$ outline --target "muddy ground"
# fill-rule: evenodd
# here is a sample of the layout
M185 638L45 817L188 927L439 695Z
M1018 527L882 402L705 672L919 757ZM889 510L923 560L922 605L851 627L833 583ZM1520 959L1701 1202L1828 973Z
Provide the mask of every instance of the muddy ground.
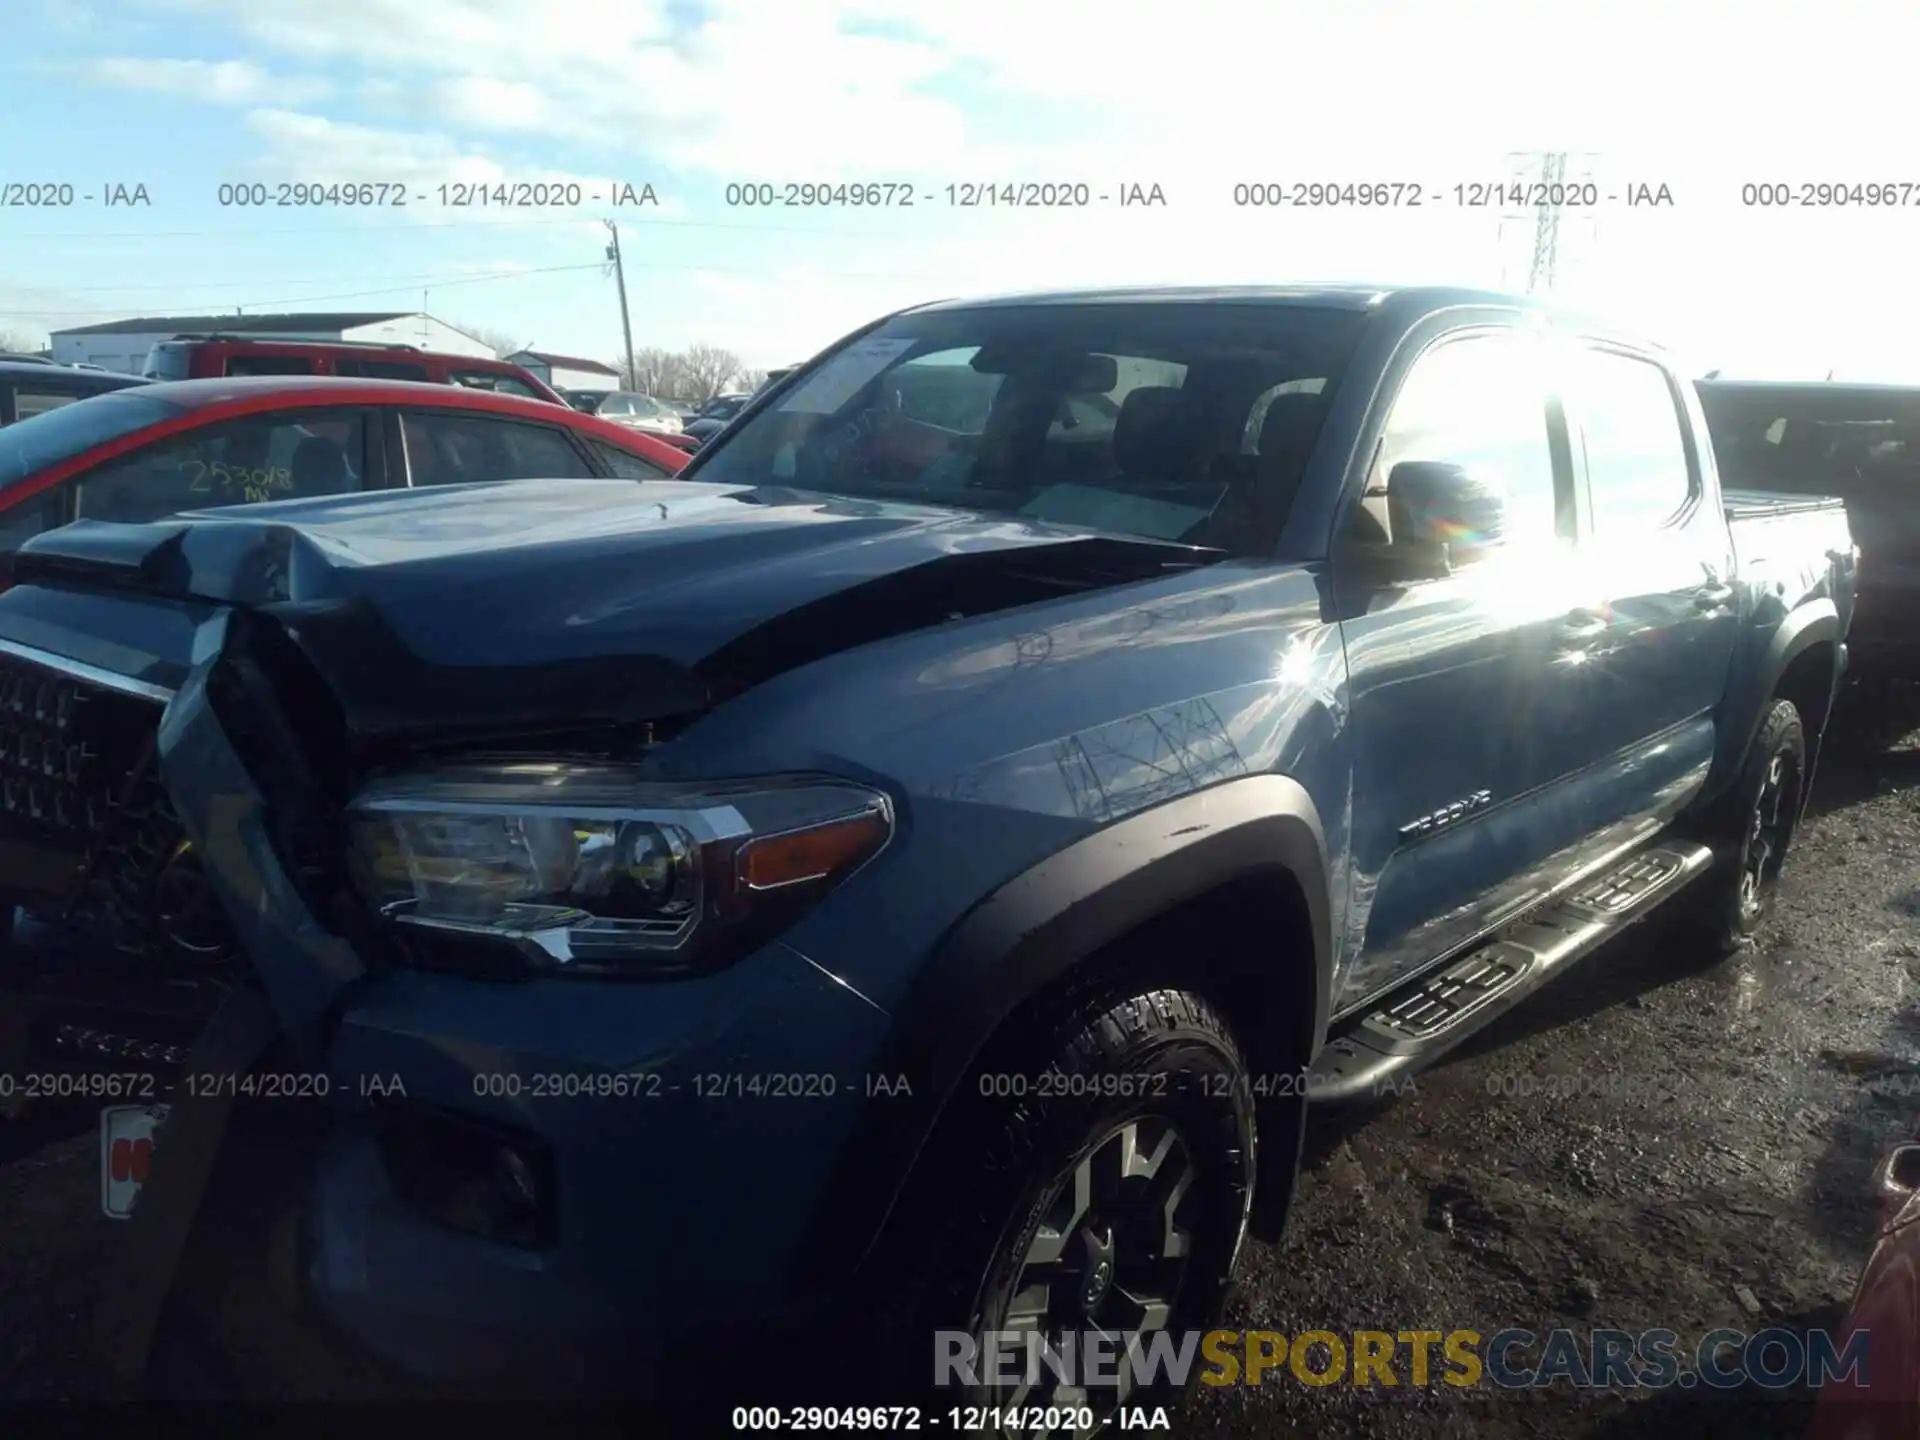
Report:
M1584 962L1378 1111L1315 1120L1296 1217L1281 1248L1253 1247L1228 1324L1283 1333L1576 1327L1677 1331L1683 1355L1710 1329L1838 1326L1870 1244L1877 1206L1870 1187L1875 1161L1920 1118L1920 730L1890 751L1866 742L1851 716L1826 756L1785 878L1778 917L1754 952L1705 969L1654 920ZM1176 1423L1180 1436L1591 1437L1607 1440L1804 1435L1812 1403L1807 1390L1575 1392L1565 1381L1541 1392L1406 1387L1397 1388L1309 1387L1284 1374L1259 1386L1202 1390Z
M1920 731L1891 751L1862 743L1849 725L1830 749L1790 865L1777 921L1756 951L1705 969L1654 922L1588 960L1397 1099L1364 1114L1316 1119L1295 1220L1282 1248L1251 1247L1228 1324L1283 1333L1577 1327L1675 1330L1686 1347L1709 1329L1836 1325L1868 1248L1875 1214L1869 1183L1876 1158L1920 1113ZM1256 1388L1203 1389L1173 1423L1176 1436L1591 1437L1799 1436L1811 1413L1806 1392L1573 1392L1564 1382L1546 1391L1312 1388L1283 1376ZM97 1143L90 1134L0 1165L0 1401L89 1399L103 1394L88 1332L93 1298L106 1278L99 1243Z

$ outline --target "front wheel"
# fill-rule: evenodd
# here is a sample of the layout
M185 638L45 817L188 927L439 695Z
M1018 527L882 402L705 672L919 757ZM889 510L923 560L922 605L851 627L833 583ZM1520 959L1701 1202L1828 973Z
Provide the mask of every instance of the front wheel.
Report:
M1800 817L1805 792L1806 744L1801 717L1791 701L1776 698L1771 705L1751 745L1739 781L1727 798L1716 833L1708 838L1717 850L1715 866L1699 883L1691 900L1690 929L1719 957L1747 946L1773 913L1780 875Z
M984 1153L962 1158L954 1180L971 1191L941 1263L920 1334L933 1341L934 1381L942 1405L978 1407L1003 1434L1092 1433L1122 1405L1168 1404L1181 1377L1151 1358L1177 1355L1219 1318L1247 1223L1256 1163L1255 1109L1240 1053L1223 1019L1202 997L1179 990L1153 990L1116 1002L1095 1002L1054 1033L1036 1068L982 1075Z

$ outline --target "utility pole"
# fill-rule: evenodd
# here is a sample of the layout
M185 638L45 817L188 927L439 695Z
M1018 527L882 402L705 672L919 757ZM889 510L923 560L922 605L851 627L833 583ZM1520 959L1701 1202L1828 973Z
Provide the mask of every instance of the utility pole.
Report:
M1540 202L1536 208L1534 245L1528 283L1528 293L1549 291L1553 288L1558 252L1558 235L1562 205L1554 200L1555 187L1564 187L1567 157L1565 153L1554 152L1543 155L1539 179L1541 187Z
M607 258L612 263L617 284L620 305L626 356L628 384L637 387L638 379L635 365L628 306L619 236L616 224L606 219L605 224L612 238L607 248Z

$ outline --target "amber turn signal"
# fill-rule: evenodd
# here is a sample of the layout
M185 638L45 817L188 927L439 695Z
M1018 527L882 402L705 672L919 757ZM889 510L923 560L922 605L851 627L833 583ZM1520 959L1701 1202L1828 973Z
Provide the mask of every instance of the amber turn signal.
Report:
M764 891L821 879L861 862L883 845L891 829L885 815L876 810L810 828L751 840L739 853L738 874L749 890Z

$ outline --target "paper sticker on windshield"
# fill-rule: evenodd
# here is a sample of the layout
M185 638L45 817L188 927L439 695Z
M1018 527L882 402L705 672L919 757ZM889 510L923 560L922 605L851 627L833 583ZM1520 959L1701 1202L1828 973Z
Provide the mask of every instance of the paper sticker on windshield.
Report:
M920 342L914 339L869 339L856 342L838 354L804 382L778 407L780 411L827 415L838 413L853 396L903 354Z
M1079 485L1059 484L1048 487L1021 508L1019 513L1031 519L1156 539L1176 540L1208 516L1208 509Z

